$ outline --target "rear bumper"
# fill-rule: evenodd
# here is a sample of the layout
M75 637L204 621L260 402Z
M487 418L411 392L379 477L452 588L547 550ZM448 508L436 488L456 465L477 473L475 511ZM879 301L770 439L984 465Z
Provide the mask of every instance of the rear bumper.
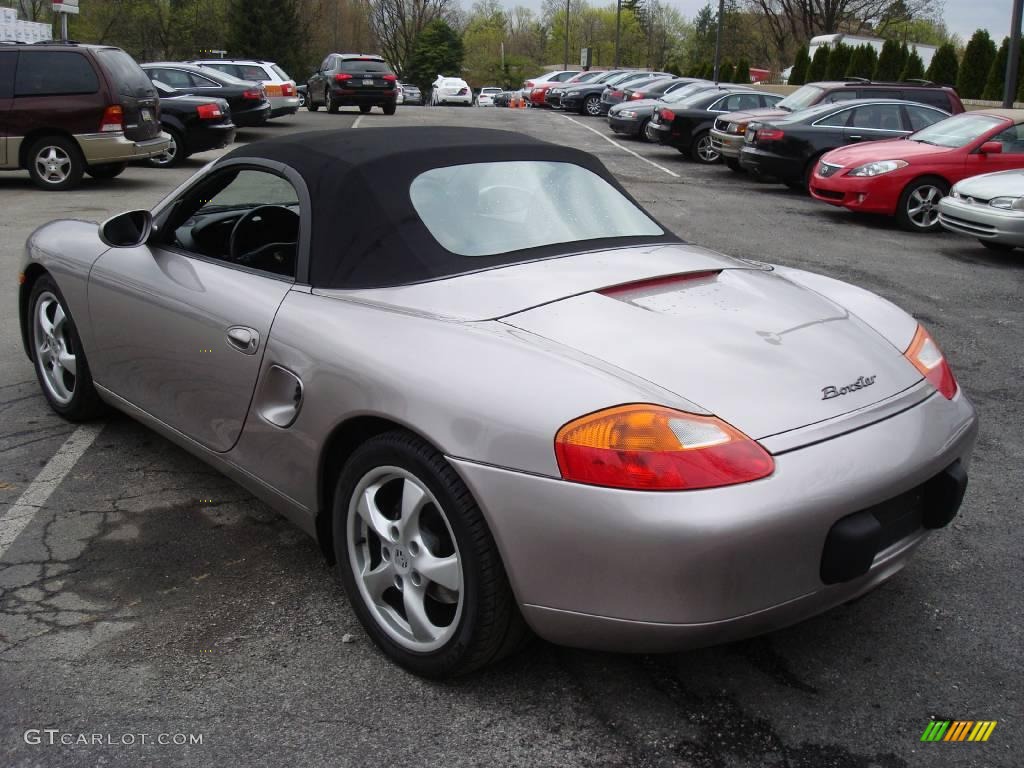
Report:
M800 180L803 176L803 167L801 159L782 156L754 147L744 147L739 156L740 166L755 175L772 177L784 181Z
M608 120L610 129L617 133L634 136L639 135L641 127L644 123L644 119L628 119L618 118L610 114Z
M437 104L460 104L471 105L473 102L473 96L470 94L459 96L461 95L451 95L437 94Z
M222 148L228 146L234 142L237 127L232 123L204 126L191 130L186 136L187 149L190 154Z
M272 96L268 97L271 107L270 117L275 117L297 113L299 106L299 99L297 95L295 96Z
M110 132L108 133L80 134L75 136L87 164L95 165L144 159L159 155L166 151L170 143L166 134L162 133L156 138L138 142L128 139L121 133Z
M738 159L744 147L744 135L728 134L713 128L710 133L713 148L721 155L725 158Z
M231 116L236 126L258 126L263 124L271 117L271 106L269 101L259 106L241 110L232 109Z
M986 204L966 203L948 196L939 201L939 221L945 229L982 240L1003 243L1020 247L1024 245L1024 214L996 209Z
M332 89L331 95L332 101L340 106L382 106L397 103L397 91L376 91L369 93L362 93L356 92L351 89Z
M719 489L660 493L596 488L454 459L450 460L480 503L499 548L517 598L529 623L540 636L562 644L610 650L663 651L720 642L775 629L801 620L860 595L898 572L928 533L922 526L895 529L897 537L875 552L862 571L838 583L825 583L826 543L841 520L918 489L957 462L966 470L977 433L976 417L969 401L961 392L950 402L936 393L917 406L868 427L817 444L776 455L776 472L761 481ZM891 460L878 460L881 451Z

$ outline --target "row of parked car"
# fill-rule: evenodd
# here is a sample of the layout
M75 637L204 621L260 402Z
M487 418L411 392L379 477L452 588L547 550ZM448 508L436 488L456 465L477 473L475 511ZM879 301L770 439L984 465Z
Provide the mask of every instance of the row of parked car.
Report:
M892 216L909 232L931 232L943 228L977 238L986 247L1000 251L1024 245L1024 111L991 109L966 111L955 89L926 81L878 82L860 79L806 84L786 97L759 87L675 77L662 72L621 71L556 73L524 83L523 95L533 107L546 106L592 116L606 115L612 132L673 147L698 164L722 163L734 173L747 173L754 181L782 183L806 192L822 202L856 211Z

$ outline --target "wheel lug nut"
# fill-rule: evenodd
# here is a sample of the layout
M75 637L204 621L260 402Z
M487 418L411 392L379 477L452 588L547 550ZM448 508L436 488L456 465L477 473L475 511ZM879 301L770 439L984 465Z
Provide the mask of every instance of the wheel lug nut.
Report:
M386 547L382 547L381 552L382 559L386 561L390 561L390 550Z
M420 552L420 548L419 544L415 541L410 541L408 547L409 553L414 556L418 555Z
M403 588L403 580L401 576L396 574L394 578L394 583L397 589L402 590Z
M415 571L412 571L410 577L412 584L417 587L421 586L422 579L419 573Z
M399 531L398 526L392 525L389 530L389 534L394 541L397 541L399 538Z

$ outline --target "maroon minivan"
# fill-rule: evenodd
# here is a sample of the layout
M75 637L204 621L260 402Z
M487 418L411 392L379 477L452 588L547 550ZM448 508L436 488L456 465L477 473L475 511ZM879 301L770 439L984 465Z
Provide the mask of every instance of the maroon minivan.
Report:
M120 48L72 43L16 44L0 43L0 169L27 169L36 187L49 190L65 190L78 186L84 172L95 178L112 178L123 171L128 161L153 157L166 151L169 141L160 128L158 95L152 83L135 61Z

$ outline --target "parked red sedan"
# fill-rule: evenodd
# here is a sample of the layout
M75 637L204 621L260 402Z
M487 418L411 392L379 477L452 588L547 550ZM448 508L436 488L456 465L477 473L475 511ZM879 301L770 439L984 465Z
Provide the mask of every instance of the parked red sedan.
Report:
M810 193L819 200L856 211L896 216L903 228L917 233L940 229L938 203L956 182L968 177L995 171L1024 168L1024 110L985 110L964 113L936 123L902 139L871 141L834 150L824 155L811 177Z

